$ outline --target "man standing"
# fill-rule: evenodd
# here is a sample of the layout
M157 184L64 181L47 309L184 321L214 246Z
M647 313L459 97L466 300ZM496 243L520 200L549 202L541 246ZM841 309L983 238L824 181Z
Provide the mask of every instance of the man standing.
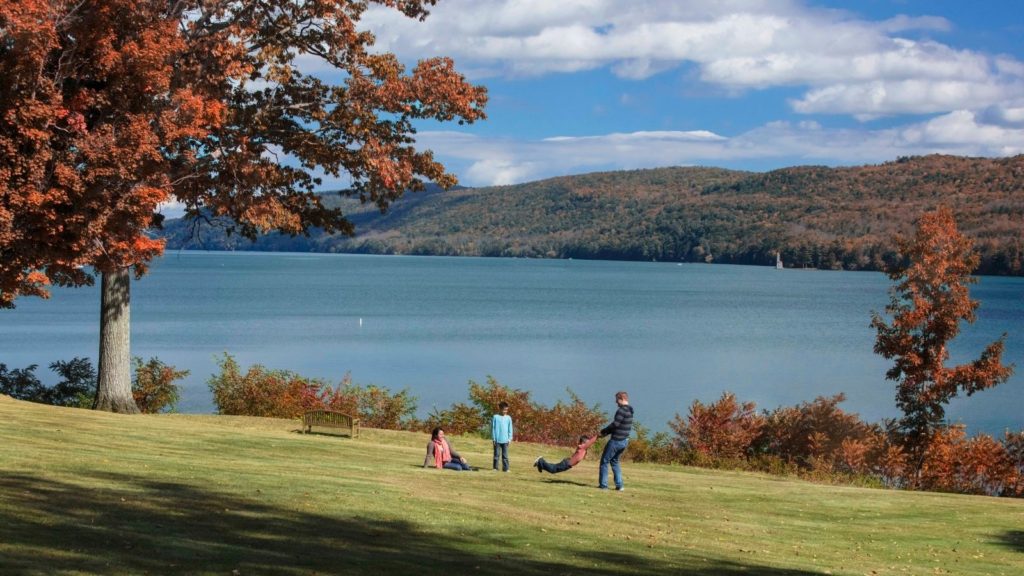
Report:
M633 407L629 405L628 393L621 391L614 395L618 408L611 423L600 431L600 436L610 435L611 437L604 449L600 460L599 471L599 488L608 489L607 478L607 468L610 463L613 473L616 490L620 491L624 490L620 464L620 457L627 447L633 419Z

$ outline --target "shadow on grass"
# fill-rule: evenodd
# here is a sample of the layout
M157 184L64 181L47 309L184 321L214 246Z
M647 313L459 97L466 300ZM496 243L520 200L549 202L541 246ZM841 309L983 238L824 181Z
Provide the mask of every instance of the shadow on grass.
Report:
M36 476L16 475L0 477L0 540L5 574L73 572L77 573L188 574L204 573L237 574L499 574L535 576L558 574L674 574L702 576L756 573L767 576L800 575L811 573L690 557L676 558L673 564L630 554L627 541L610 552L597 555L590 549L562 549L555 558L545 559L524 555L499 538L484 534L457 536L434 534L403 520L328 516L311 511L279 508L260 503L258 493L250 497L229 496L193 486L111 474L103 478L116 484L117 489L89 489ZM587 568L558 560L572 558L591 560L599 567Z
M1024 531L1020 530L1011 530L1000 535L999 540L1002 545L1017 552L1024 553Z
M544 478L542 481L548 484L561 484L578 486L585 487L593 487L596 491L597 487L596 482L592 483L588 483L580 481L571 480L565 479L548 478Z

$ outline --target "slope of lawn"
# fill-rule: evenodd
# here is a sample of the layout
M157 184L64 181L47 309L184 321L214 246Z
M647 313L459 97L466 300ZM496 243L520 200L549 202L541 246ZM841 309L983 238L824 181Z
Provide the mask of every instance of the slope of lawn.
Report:
M767 574L958 574L1024 575L1024 501L993 498L828 486L755 474L625 463L626 492L597 490L596 455L561 475L538 474L529 464L540 454L560 460L569 450L513 443L511 473L490 471L490 442L476 438L453 438L453 445L482 470L457 472L421 468L427 435L366 429L356 438L300 433L298 421L203 415L124 416L31 404L0 396L0 574L603 574Z

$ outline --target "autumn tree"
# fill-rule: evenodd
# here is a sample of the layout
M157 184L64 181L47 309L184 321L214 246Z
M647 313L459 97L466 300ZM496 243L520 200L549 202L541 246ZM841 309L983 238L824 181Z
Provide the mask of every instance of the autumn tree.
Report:
M924 452L935 433L943 427L946 404L961 392L969 396L1005 381L1011 375L1013 366L1004 366L1001 361L1005 336L987 345L977 360L948 368L949 344L959 333L961 321L974 323L978 302L970 298L968 286L977 280L970 275L978 263L978 256L972 251L972 242L958 231L952 211L943 207L921 216L915 235L909 239L896 239L905 261L887 272L895 284L891 289L891 301L885 310L891 317L891 322L874 312L871 324L877 331L875 353L896 361L885 377L897 382L896 402L904 416L898 421L898 430L914 464L920 469Z
M318 173L349 177L352 193L385 209L406 190L421 190L427 180L449 187L456 181L430 153L414 148L415 120L471 122L483 118L486 89L467 83L447 57L423 60L409 73L393 54L373 52L374 36L357 25L370 4L380 5L422 20L436 0L373 0L369 2L277 0L19 0L0 4L0 217L0 306L11 307L19 295L47 296L48 284L76 286L93 283L90 268L101 276L101 335L97 408L121 412L137 412L131 393L129 334L130 271L140 278L150 260L163 252L163 242L148 237L159 203L179 199L191 218L228 217L237 233L250 238L266 230L305 235L311 228L353 234L352 225L340 211L320 203ZM301 61L315 61L330 72L314 77L298 66Z

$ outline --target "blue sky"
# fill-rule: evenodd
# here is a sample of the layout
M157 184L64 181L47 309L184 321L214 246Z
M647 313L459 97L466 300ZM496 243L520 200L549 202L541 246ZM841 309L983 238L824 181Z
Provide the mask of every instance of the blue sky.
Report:
M879 0L808 2L781 0L440 0L424 23L407 19L391 9L374 8L367 13L362 24L376 34L378 48L394 52L411 65L419 58L448 54L472 81L489 87L488 120L469 126L421 123L417 137L468 186L517 183L554 176L605 170L697 165L760 171L795 165L855 165L886 162L901 156L934 153L997 157L1024 153L1024 10L1017 1ZM325 181L325 188L345 183Z

